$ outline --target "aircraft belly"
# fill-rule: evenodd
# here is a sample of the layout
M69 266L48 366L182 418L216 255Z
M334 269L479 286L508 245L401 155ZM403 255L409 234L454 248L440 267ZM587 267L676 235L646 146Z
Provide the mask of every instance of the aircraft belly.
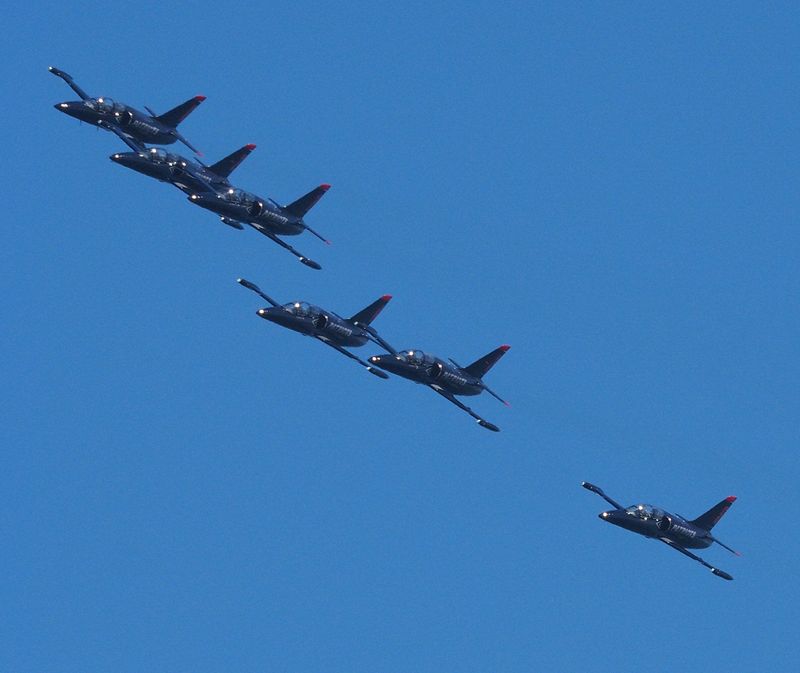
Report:
M274 223L269 221L265 223L270 230L274 233L283 236L292 236L301 234L303 230L302 227L289 223L283 224Z
M340 345L347 347L359 347L365 345L367 339L363 337L350 335L351 336L343 336L339 338Z

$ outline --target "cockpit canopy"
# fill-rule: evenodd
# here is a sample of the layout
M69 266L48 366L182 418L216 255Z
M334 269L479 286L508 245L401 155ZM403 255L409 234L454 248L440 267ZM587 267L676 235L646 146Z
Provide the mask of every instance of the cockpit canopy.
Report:
M93 101L95 107L98 111L109 114L116 112L122 112L125 108L121 104L117 103L112 99L107 97L99 97Z
M148 150L139 153L139 156L157 164L164 163L172 165L180 163L182 166L186 166L186 162L179 156L168 152L161 148L149 148Z
M306 302L293 302L284 304L283 308L284 308L291 313L299 317L314 317L320 315L322 312L319 307L309 304Z
M258 200L258 197L241 189L233 188L227 189L226 196L227 200L237 203L252 203Z
M636 517L643 520L653 519L654 520L659 521L664 517L665 513L664 511L647 504L638 504L627 508L625 511L628 515Z
M152 161L157 163L166 162L169 160L170 156L166 151L160 148L152 148L148 150L145 156Z
M418 349L411 349L398 353L398 358L412 364L418 365L427 364L433 364L435 360L434 356L429 355Z

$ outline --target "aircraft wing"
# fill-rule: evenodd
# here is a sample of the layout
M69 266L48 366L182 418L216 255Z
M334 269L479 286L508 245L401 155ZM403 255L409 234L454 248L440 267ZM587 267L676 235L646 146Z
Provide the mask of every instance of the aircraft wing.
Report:
M315 336L316 339L351 359L355 361L362 366L368 371L378 377L384 379L388 379L389 377L385 372L370 365L344 348L333 343L320 336Z
M64 80L68 85L84 102L90 98L82 88L74 82L73 78L67 73L59 69L52 66L49 66L48 70L54 75Z
M130 148L137 152L143 152L147 150L146 146L142 143L136 140L122 131L116 126L101 122L100 126L105 129L110 131L119 137Z
M470 408L457 399L454 395L446 391L440 387L434 384L427 384L430 388L470 415L483 427L498 433L501 429L490 422L485 420Z
M309 267L316 270L320 270L321 266L315 261L308 258L303 255L290 245L271 232L263 225L259 223L246 222L252 227L295 256L300 262Z
M585 481L580 484L586 489L597 494L617 509L624 509L622 505L611 498L599 487L591 483Z
M674 542L666 538L658 538L663 542L677 551L700 563L711 570L713 574L727 580L733 580L733 577L729 574L713 566L705 561L700 557L690 552L686 549Z

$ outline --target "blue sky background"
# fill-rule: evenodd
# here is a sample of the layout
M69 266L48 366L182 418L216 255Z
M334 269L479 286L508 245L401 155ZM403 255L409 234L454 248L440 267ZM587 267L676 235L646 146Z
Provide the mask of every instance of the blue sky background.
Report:
M17 4L5 9L2 51L6 208L0 238L3 272L2 571L0 671L56 671L286 672L596 671L795 671L798 616L798 252L798 12L793 4L489 3L288 3L221 5L202 1L179 7L158 3ZM211 162L250 141L259 147L235 174L237 185L288 202L323 181L334 186L308 219L335 243L329 248L307 234L291 242L325 267L314 273L252 230L238 233L189 203L180 192L111 163L107 156L125 147L114 137L56 113L53 104L76 96L45 68L64 68L90 93L164 111L196 93L209 98L181 127ZM386 292L395 298L375 324L392 343L469 361L505 342L513 347L486 379L513 407L482 395L472 406L504 429L490 434L431 392L402 380L381 381L326 348L257 319L260 300L234 283L244 275L281 300L305 299L349 315ZM713 547L702 555L737 577L729 584L673 551L598 521L606 503L578 486L587 478L624 503L651 502L693 518L730 493L740 498L714 532L744 557Z

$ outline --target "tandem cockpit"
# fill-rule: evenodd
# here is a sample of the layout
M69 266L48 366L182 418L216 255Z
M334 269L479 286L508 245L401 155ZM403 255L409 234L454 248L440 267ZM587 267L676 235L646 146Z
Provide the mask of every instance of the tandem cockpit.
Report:
M432 364L436 361L434 357L425 353L419 349L412 349L399 352L395 357L410 364L417 365Z
M644 520L651 520L659 521L665 517L665 511L647 504L636 504L625 509L625 514Z
M256 195L237 188L230 188L225 193L225 197L229 202L239 204L246 207L249 214L256 218L264 212L264 202Z
M99 97L95 99L89 99L85 101L85 104L99 112L106 114L121 114L127 110L125 106L108 97Z
M139 154L148 159L154 163L174 163L178 160L175 156L168 153L163 149L159 148L151 148L147 151Z
M292 302L283 305L283 308L294 315L301 317L309 317L313 318L322 314L322 310L318 307L305 302Z

